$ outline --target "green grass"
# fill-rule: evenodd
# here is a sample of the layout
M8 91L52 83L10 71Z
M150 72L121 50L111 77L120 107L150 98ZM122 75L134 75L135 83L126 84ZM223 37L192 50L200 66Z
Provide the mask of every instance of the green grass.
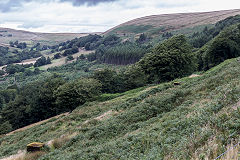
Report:
M240 97L240 65L236 58L226 61L210 70L199 77L191 78L186 77L176 80L182 84L176 87L172 82L137 89L120 94L102 95L99 101L91 102L79 107L70 114L57 119L53 119L41 125L7 136L0 137L0 157L8 156L15 153L20 149L24 149L27 144L34 141L47 142L50 140L57 139L63 135L75 135L58 148L53 150L40 158L42 160L55 160L59 159L63 160L94 159L196 159L215 158L226 150L226 146L239 140L240 125L240 109L233 109ZM98 119L103 115L107 118Z
M103 94L98 97L97 96L97 101L102 102L111 100L121 96L132 94L139 92L145 89L147 87L143 87L135 89L122 93L108 94L107 93Z
M35 69L34 66L32 66L27 69L30 69L32 71L36 70Z

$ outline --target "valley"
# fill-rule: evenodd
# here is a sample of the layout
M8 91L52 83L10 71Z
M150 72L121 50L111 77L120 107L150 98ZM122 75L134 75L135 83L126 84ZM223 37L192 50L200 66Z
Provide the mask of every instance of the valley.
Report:
M123 159L158 159L162 160L173 159L199 160L208 159L239 159L240 125L240 9L208 12L187 13L155 15L135 19L119 25L103 33L98 32L90 33L37 33L4 28L0 28L0 65L0 160L36 160ZM30 152L26 150L27 145L34 142L43 143L44 147L35 152Z

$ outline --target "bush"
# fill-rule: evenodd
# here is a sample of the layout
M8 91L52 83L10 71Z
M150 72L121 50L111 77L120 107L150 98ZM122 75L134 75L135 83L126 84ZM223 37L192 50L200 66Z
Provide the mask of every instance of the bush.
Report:
M74 60L74 57L72 55L68 55L66 61L70 61Z
M54 56L54 59L58 59L62 57L61 56L60 53L56 53Z
M10 74L14 74L20 72L24 72L25 69L24 68L22 65L17 65L19 64L15 65L10 64L12 65L7 65L6 69L6 73Z
M37 60L34 65L34 67L37 67L49 64L51 64L51 60L48 56L47 60L43 55L41 58L37 59Z

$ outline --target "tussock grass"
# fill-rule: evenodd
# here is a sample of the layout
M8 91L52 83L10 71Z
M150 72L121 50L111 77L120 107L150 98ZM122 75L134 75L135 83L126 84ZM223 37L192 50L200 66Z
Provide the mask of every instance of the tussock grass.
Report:
M14 160L37 160L37 159L45 154L46 154L46 152L40 151L38 152L34 152L25 154L24 156L16 159Z
M239 154L239 145L235 146L232 142L231 144L227 146L227 150L226 154L219 158L221 160L239 160L240 155Z

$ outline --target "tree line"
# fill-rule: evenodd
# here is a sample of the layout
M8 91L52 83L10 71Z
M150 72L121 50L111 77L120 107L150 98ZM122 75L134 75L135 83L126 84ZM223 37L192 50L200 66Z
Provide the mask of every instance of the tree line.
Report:
M194 34L190 36L190 43L193 47L197 48L201 48L202 47L208 42L218 35L223 29L235 24L239 23L240 21L240 15L235 15L237 16L232 16L218 22L212 27L208 27L206 26L201 32L197 32L193 33Z
M100 82L94 79L89 78L84 80L84 78L69 82L54 74L53 76L43 81L37 81L29 84L20 88L16 85L10 87L0 92L0 128L0 134L3 134L30 124L43 120L64 112L68 112L74 110L77 106L81 105L99 95L101 86Z
M39 51L31 50L16 50L16 49L12 51L10 51L9 47L6 47L0 46L0 66L8 64L16 63L20 63L22 61L27 59L36 58L41 56L41 53Z
M150 50L151 46L145 46L129 42L121 44L113 47L106 47L103 45L100 46L95 52L91 53L86 56L89 61L95 61L95 60L101 63L105 63L118 65L122 65L133 64L141 59L145 53L146 53Z

